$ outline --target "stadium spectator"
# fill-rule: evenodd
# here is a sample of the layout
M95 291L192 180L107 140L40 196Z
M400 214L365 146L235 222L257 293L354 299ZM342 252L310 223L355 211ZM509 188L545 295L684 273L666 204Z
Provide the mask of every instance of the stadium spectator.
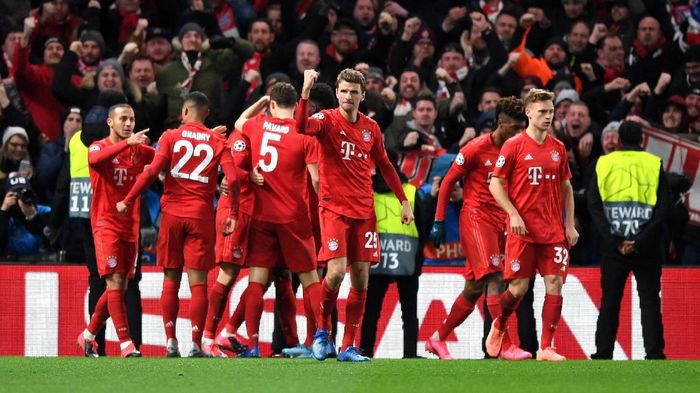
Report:
M173 54L173 48L170 40L172 37L170 32L168 29L160 27L152 27L147 30L143 47L143 53L153 61L156 67L156 70L160 71L164 67L171 61Z
M7 29L2 37L2 57L0 60L0 79L4 80L11 76L10 75L13 67L13 59L16 46L19 45L22 35L23 29L17 26L12 26Z
M45 222L50 211L49 207L37 203L36 197L26 176L21 175L17 172L12 172L7 180L2 203L0 207L0 242L0 259L13 261L22 260L29 262L35 261L39 253L47 251L48 243L42 232Z
M37 65L29 63L30 38L36 27L36 19L29 17L24 20L24 29L20 44L16 46L14 59L13 75L16 85L29 112L33 114L34 121L41 133L42 138L54 142L59 137L56 127L60 120L60 114L63 109L63 104L52 94L48 94L58 65L64 55L64 45L57 37L48 37L43 44L43 63Z
M206 37L203 28L194 23L188 23L181 28L178 35L182 48L179 59L175 59L163 68L156 78L157 89L159 94L159 108L165 108L165 118L163 126L167 128L172 128L178 125L183 101L182 94L192 91L200 91L208 97L211 103L211 121L219 122L219 107L221 91L221 83L224 77L233 73L239 75L244 61L252 55L252 46L246 41L235 39L233 43L227 39L219 40L221 48L204 49L203 42Z
M40 7L35 10L28 16L36 21L35 28L31 33L31 40L41 42L51 37L55 37L60 41L65 43L74 41L83 22L81 18L70 11L68 0L42 0Z
M81 44L78 65L78 73L83 76L88 73L94 72L103 58L106 58L106 46L102 34L98 31L84 30L81 34L79 38Z

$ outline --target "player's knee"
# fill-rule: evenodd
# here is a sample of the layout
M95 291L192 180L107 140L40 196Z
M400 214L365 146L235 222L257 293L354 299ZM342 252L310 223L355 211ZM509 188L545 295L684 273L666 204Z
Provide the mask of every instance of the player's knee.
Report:
M527 292L528 288L529 282L528 280L513 280L509 285L507 289L511 292L514 297L519 298L524 297Z
M483 293L484 283L480 281L468 281L465 286L464 290L462 291L462 295L464 298L473 302Z
M329 269L325 277L326 282L333 288L336 288L340 286L344 278L345 272L341 270L337 269Z
M563 281L562 277L553 275L544 277L545 287L546 293L552 295L560 295L562 290L563 285Z

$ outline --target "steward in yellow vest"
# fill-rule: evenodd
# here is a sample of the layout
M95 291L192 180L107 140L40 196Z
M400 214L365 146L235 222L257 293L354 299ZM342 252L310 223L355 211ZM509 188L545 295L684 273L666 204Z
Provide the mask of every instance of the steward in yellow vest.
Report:
M642 150L642 129L640 123L625 121L619 126L620 149L601 157L598 161L588 191L588 207L595 226L604 240L601 267L602 298L595 339L597 351L591 355L591 359L611 359L619 323L620 304L629 273L634 272L639 298L646 359L665 359L664 348L663 327L660 308L661 266L665 259L664 224L670 205L670 196L661 159Z

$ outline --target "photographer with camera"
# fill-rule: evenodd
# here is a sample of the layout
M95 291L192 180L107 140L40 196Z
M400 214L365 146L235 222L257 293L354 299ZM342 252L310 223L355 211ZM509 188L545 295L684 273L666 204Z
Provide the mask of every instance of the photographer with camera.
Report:
M35 194L27 177L22 176L16 172L11 172L6 183L6 192L0 210L0 260L9 257L13 259L24 256L30 256L41 252L44 247L45 240L42 231L50 211L48 207L37 204Z

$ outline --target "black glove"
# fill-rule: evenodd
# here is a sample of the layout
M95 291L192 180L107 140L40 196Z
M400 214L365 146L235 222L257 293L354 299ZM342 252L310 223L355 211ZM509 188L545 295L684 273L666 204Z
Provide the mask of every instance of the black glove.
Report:
M433 224L432 228L429 234L429 238L433 243L436 248L438 248L445 243L446 237L445 224L444 220L436 220Z

